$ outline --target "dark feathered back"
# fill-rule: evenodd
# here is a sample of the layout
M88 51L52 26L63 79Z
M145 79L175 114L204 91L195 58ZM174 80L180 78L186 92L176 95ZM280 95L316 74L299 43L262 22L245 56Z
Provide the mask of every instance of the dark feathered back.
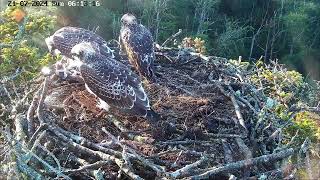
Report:
M154 67L155 56L153 42L153 38L149 30L141 24L135 23L128 25L125 23L123 23L121 28L120 35L121 44L124 49L128 55L129 61L141 75L145 77L149 80L154 81L155 78L154 73L155 70Z
M52 52L56 49L61 52L61 54L70 58L71 58L71 54L70 53L72 49L75 45L80 43L83 42L90 42L95 45L96 50L98 53L108 57L114 57L114 56L111 49L107 46L107 42L101 37L95 33L91 31L82 28L74 27L63 27L55 32L54 34L46 39L46 41L49 51Z
M85 63L80 66L80 71L83 78L88 88L98 97L109 105L131 115L147 117L148 111L150 111L149 99L142 86L142 84L138 76L131 71L131 70L121 63L111 58L106 57L98 54L94 54L83 58L89 58L87 59L81 59L82 61L91 63Z

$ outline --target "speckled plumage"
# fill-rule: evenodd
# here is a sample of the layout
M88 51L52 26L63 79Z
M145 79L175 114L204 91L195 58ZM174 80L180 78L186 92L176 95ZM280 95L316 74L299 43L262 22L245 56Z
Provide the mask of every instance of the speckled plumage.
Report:
M79 70L84 81L86 85L90 92L97 96L101 101L106 102L109 106L114 107L123 112L130 115L138 116L147 117L149 112L152 111L150 107L149 100L142 86L142 84L138 76L122 63L113 59L94 52L95 51L90 51L90 43L82 43L77 45L73 48L71 52L75 55L75 58L83 62L79 67Z
M152 81L155 80L154 71L154 64L155 56L153 43L153 39L152 35L148 29L141 24L138 24L135 17L130 14L125 14L121 20L122 27L120 33L120 42L122 47L126 52L128 56L129 61L140 74L141 75Z
M64 107L64 103L63 105L64 100L71 96L73 92L76 92L84 90L83 84L73 83L75 84L64 85L60 87L57 87L53 88L53 91L48 93L48 94L44 100L44 104L48 107L50 108L54 108L63 109Z
M74 27L63 27L55 32L55 33L51 36L45 39L47 45L50 52L54 54L57 50L63 55L69 58L71 58L71 54L70 53L72 49L75 45L80 43L83 42L90 42L94 48L96 52L97 52L105 56L111 57L115 57L114 56L111 49L107 46L107 42L101 37L93 32L82 28Z

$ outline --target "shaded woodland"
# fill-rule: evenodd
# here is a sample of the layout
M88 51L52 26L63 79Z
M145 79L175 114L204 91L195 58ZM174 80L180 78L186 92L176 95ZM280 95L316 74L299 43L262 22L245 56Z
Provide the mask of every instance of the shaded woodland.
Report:
M200 37L206 42L207 52L214 55L229 58L236 58L240 55L247 60L254 61L261 58L266 62L277 59L304 74L313 78L319 79L320 57L320 2L315 0L268 0L264 1L256 0L241 0L237 1L229 0L149 0L111 0L103 2L101 8L94 7L88 8L67 8L61 9L61 13L64 17L59 22L62 26L71 24L92 29L99 26L99 32L107 39L117 37L119 30L119 20L123 13L130 12L138 16L141 22L151 29L156 41L159 43L163 42L167 37L181 29L184 31L182 37L190 36L193 37Z

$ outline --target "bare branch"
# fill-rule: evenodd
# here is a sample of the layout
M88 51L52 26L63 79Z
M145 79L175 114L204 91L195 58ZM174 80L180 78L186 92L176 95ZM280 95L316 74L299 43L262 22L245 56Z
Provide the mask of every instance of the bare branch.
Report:
M294 154L294 150L291 148L280 152L268 155L265 155L255 158L244 160L232 163L230 163L220 167L216 167L210 168L205 170L205 172L199 175L193 176L192 175L191 179L206 179L210 177L211 176L217 175L223 173L236 171L242 168L246 168L262 163L272 162L281 160L290 156Z
M179 29L179 31L171 36L167 39L166 39L164 43L163 42L161 46L164 47L170 42L173 40L182 33L182 29Z
M248 131L246 126L245 123L245 122L241 113L239 105L234 95L225 91L225 89L221 86L220 82L216 81L216 85L225 96L230 97L231 100L234 106L236 114L238 118L239 124L247 131Z
M202 164L207 161L207 159L205 155L201 157L201 159L191 164L187 165L182 168L175 171L167 174L168 177L174 179L186 177L191 175L194 169L201 165Z
M99 161L95 162L95 163L82 166L80 168L76 169L68 169L64 170L63 174L64 173L66 174L70 174L81 173L83 171L89 170L92 169L98 169L108 164L110 164L110 162L108 161Z
M43 83L42 91L40 97L37 110L37 115L40 122L40 124L44 123L48 120L45 120L43 117L44 101L45 98L47 93L48 83L49 79L48 81L48 77L46 77Z

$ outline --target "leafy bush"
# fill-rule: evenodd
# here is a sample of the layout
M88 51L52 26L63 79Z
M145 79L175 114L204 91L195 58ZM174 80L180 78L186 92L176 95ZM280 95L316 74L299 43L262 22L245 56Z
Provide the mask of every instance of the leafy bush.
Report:
M296 141L294 142L301 144L306 138L310 138L313 142L320 141L320 127L318 123L320 117L314 113L307 110L303 110L303 107L317 105L313 102L319 102L318 91L314 90L317 85L306 81L300 73L296 71L286 69L275 62L270 65L265 65L262 61L258 61L255 65L255 73L251 77L252 83L261 88L266 95L276 102L274 107L270 110L274 111L277 117L285 121L288 126L284 130L285 134L290 138L296 135ZM293 109L292 105L296 105Z
M303 111L298 113L297 113L294 119L294 122L292 126L290 126L286 129L286 133L290 135L292 137L294 136L296 132L298 132L297 141L297 142L301 143L308 137L311 141L315 142L320 140L320 128L318 122L319 124L320 117L317 115L313 113L307 111Z
M264 92L272 98L276 99L278 101L287 106L294 101L297 102L300 98L300 93L301 89L303 89L305 84L302 76L299 72L295 71L289 71L280 66L281 65L267 66L261 61L256 62L256 73L251 77L251 81L257 86L261 86L263 83Z
M238 22L230 20L226 20L225 23L224 32L220 34L219 35L215 42L215 46L214 51L217 55L225 57L234 57L239 55L240 54L247 54L245 46L244 47L245 37L246 33L250 30L248 26L241 26Z
M56 20L54 16L48 16L40 11L33 9L21 8L23 7L8 7L5 11L1 12L0 17L4 23L0 24L0 44L1 48L0 53L0 77L11 76L16 72L21 72L21 76L16 80L28 80L34 77L39 72L39 68L53 61L52 57L48 54L44 40L53 31Z
M206 52L206 43L205 45L206 41L199 37L191 38L193 37L185 37L182 41L182 47L187 48L192 48L197 52L203 54L207 53Z

